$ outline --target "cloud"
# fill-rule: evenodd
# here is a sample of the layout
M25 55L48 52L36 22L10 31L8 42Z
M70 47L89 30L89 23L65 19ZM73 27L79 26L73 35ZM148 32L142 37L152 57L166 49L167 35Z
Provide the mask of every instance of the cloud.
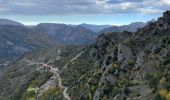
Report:
M160 3L161 5L170 6L170 0L160 0Z
M1 7L0 8L0 12L4 12L8 10L7 8Z
M136 10L144 14L153 14L162 13L162 11L158 9L146 8L139 8Z
M2 8L0 8L0 14L6 14L17 15L15 14L22 15L22 14L29 15L75 15L94 14L115 14L134 13L153 14L161 13L165 10L166 10L170 9L170 0L0 0L0 7L4 7Z

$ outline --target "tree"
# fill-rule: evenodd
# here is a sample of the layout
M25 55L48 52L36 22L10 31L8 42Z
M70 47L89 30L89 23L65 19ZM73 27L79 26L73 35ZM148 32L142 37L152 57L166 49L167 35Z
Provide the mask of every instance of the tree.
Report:
M160 84L163 85L166 83L166 78L164 77L162 77L160 81Z
M165 89L161 89L159 93L161 97L165 98L168 93L169 92Z
M166 96L166 100L170 100L170 91Z
M107 96L104 96L102 100L109 100Z

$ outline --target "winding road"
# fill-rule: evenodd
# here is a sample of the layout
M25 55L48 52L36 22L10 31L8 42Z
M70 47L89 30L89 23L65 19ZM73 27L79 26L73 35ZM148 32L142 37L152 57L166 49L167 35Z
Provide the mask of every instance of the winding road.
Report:
M83 51L81 52L73 58L67 63L64 65L62 70L63 71L59 71L57 67L54 67L48 64L44 63L36 63L26 59L24 59L28 64L29 65L37 65L46 66L50 67L50 73L51 71L54 75L45 83L39 88L37 89L39 90L38 97L42 96L44 92L50 88L51 87L55 87L55 79L58 79L58 86L62 89L64 89L63 92L64 99L65 97L67 100L71 100L71 99L68 94L67 92L68 88L67 87L62 85L61 77L60 77L59 73L62 72L63 72L64 69L66 69L69 63L74 61L84 53L84 51ZM37 68L38 71L40 68Z
M58 78L59 82L58 84L61 89L64 89L63 93L64 97L68 100L71 100L67 92L67 87L63 86L62 83L60 75L57 73L59 72L58 68L53 68L53 66L43 63L35 63L29 60L23 59L30 64L27 65L36 65L49 66L51 68L50 71L51 72L54 74L46 83L39 88L40 92L38 95L39 96L41 96L43 93L44 92L50 88L51 86L55 85L54 82L55 82L55 78Z

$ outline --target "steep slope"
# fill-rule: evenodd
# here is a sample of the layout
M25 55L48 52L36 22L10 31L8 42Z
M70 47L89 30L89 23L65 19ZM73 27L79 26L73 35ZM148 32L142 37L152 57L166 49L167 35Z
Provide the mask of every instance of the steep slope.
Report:
M130 32L114 32L100 35L97 39L96 43L93 45L85 47L66 47L56 48L33 52L20 59L19 61L15 63L0 76L0 80L4 80L0 82L0 88L1 98L4 100L11 98L15 100L23 99L28 100L31 98L36 98L38 92L36 92L35 87L40 87L50 79L54 81L55 84L49 84L51 88L49 88L40 96L40 100L55 99L60 100L64 99L63 92L65 90L61 89L59 84L62 80L62 86L67 87L67 91L68 97L72 100L169 100L170 88L170 60L170 15L170 11L166 11L163 16L156 21L150 23L144 27L138 30L135 34ZM57 72L61 78L52 77L51 76L48 65L58 68ZM46 63L46 66L30 65L23 59L27 59L34 62ZM42 71L35 68L43 67ZM37 71L35 72L39 74L31 74L32 71Z
M124 99L131 100L169 100L169 71L170 73L169 66L169 51L170 43L169 45L170 33L170 10L164 13L163 17L159 18L158 21L149 24L143 28L138 31L134 34L128 32L120 33L111 33L102 35L98 38L98 42L96 43L95 48L92 53L96 59L98 63L99 69L98 78L92 76L89 84L88 87L95 90L88 90L88 88L84 91L88 91L90 92L86 95L83 94L84 98L86 99L90 98L94 100L106 99L117 100L126 100Z
M115 32L121 32L125 31L134 32L138 31L136 30L139 29L145 26L147 23L139 22L134 22L136 23L132 23L128 25L118 26L114 26L106 28L100 31L100 33L104 33Z
M78 26L72 27L68 25L62 24L53 24L47 23L43 23L38 25L33 29L35 29L39 31L47 34L54 38L57 41L62 44L71 45L82 45L94 43L94 38L95 40L96 36L92 31L85 28L81 26Z
M18 57L27 52L33 49L48 47L56 45L56 42L52 39L46 35L43 34L39 32L35 31L31 29L29 29L23 26L13 25L1 25L0 28L0 58L2 59L13 58Z
M130 32L116 33L112 33L104 34L98 37L96 45L90 47L85 50L85 53L72 63L68 64L66 69L61 73L63 83L68 87L68 93L71 99L80 100L127 100L164 100L168 100L169 96L169 71L170 73L169 66L169 49L170 45L169 41L170 37L169 35L170 31L169 26L170 28L170 12L168 11L164 13L163 17L159 18L158 21L149 24L143 28L139 30L134 34ZM50 96L52 94L48 94L46 97Z

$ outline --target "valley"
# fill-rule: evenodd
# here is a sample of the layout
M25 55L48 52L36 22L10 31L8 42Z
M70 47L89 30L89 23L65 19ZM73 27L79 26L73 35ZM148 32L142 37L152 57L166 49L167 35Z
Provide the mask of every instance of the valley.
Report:
M48 23L41 23L30 27L15 21L4 19L0 19L0 95L0 100L170 100L170 24L170 11L166 11L157 20L145 22L135 22L128 25L117 26L107 25L79 24L74 25L70 24Z

